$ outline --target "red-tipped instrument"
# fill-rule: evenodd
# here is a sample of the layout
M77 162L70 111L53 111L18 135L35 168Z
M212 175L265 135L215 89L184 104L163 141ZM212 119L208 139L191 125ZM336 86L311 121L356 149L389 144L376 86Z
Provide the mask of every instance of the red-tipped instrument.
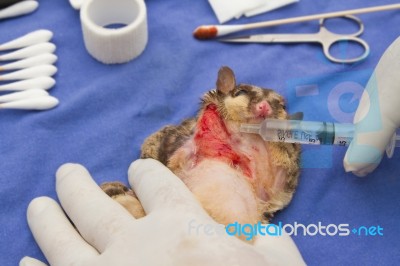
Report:
M321 14L310 15L284 19L254 23L237 25L208 25L198 26L193 33L194 37L198 39L211 39L240 31L281 25L308 21L313 20L328 18L340 17L348 15L353 15L360 14L383 11L396 9L400 9L400 4L393 4L380 6L357 9L334 12Z

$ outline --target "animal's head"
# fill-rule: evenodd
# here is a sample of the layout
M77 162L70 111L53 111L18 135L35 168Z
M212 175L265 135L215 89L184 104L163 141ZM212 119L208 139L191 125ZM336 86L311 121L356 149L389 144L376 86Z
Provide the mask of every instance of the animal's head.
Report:
M245 84L236 84L235 76L232 70L228 67L223 67L218 71L217 88L206 94L203 99L204 104L211 103L215 103L223 119L240 122L260 122L266 118L287 119L287 114L285 110L285 102L283 97L271 89L264 89L253 85Z

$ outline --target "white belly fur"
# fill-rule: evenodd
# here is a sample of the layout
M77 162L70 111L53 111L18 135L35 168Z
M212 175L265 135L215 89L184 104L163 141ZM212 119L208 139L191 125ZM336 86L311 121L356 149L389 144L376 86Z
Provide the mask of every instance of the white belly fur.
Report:
M180 175L183 181L194 194L209 214L220 223L225 224L234 222L245 223L254 223L260 219L258 211L257 199L252 187L249 182L247 177L225 163L217 160L209 159L204 159L191 169L185 169Z

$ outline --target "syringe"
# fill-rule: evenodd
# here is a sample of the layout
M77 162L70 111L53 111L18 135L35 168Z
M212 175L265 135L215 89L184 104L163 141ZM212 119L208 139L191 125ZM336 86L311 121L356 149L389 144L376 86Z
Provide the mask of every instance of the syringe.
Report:
M321 122L313 121L291 120L267 119L260 124L241 124L240 131L246 133L253 133L258 134L266 141L306 144L321 145L333 145L348 146L353 139L354 131L354 125L349 123L343 123ZM386 150L387 155L390 159L393 155L394 147L400 147L400 136L394 134L394 135Z

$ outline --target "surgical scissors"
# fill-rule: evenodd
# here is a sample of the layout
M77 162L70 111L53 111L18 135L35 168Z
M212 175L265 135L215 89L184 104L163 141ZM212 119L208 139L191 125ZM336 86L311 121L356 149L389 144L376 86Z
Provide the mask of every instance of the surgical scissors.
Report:
M316 42L322 44L324 55L331 61L337 63L354 63L363 60L369 55L370 49L368 43L359 37L364 31L364 25L360 19L351 15L344 15L343 18L349 19L357 23L359 28L357 32L349 34L338 34L327 29L324 22L328 19L319 19L319 25L320 27L319 32L310 34L260 34L238 37L222 38L217 40L224 42L249 43L312 43ZM350 58L338 58L332 55L330 50L333 45L345 41L347 41L356 43L363 47L364 53L358 57Z

